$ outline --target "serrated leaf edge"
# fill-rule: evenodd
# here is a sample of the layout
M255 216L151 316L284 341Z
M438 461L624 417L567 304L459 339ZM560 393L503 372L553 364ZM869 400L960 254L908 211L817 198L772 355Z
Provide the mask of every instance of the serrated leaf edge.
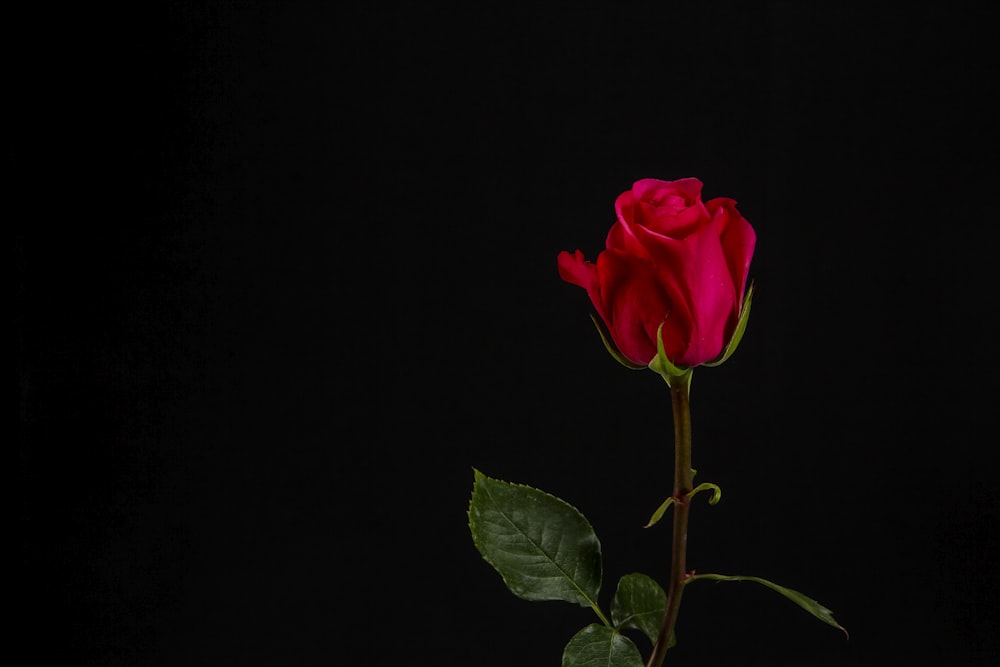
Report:
M478 483L483 479L497 483L528 490L548 497L578 513L584 520L594 533L593 527L580 510L563 499L530 485L511 482L487 476L474 467L474 484L473 493L469 503L468 518L474 544L485 561L498 572L509 590L516 595L507 578L485 554L476 535L476 531L472 529L473 519L472 507L477 489L483 489L489 495L489 490ZM537 545L525 536L532 545L570 582L587 604L581 604L576 601L562 600L568 602L576 602L582 606L590 606L605 623L610 627L610 623L601 611L596 599L603 584L603 567L598 571L597 584L597 590L593 598L580 588L575 579L568 574ZM602 555L600 542L594 532L598 556ZM500 513L520 532L520 528L504 514Z

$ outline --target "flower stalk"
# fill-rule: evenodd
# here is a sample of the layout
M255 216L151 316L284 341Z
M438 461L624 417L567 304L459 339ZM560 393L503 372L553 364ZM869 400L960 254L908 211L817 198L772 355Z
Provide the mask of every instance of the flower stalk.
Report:
M673 413L674 440L673 524L670 575L667 602L658 637L646 667L661 667L671 643L679 611L681 600L687 577L686 555L690 500L689 496L693 489L693 479L691 445L690 388L692 374L690 370L682 374L666 378L670 389Z

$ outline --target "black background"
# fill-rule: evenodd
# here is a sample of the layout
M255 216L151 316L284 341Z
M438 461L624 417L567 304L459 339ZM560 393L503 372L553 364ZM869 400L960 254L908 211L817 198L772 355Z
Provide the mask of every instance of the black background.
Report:
M666 582L670 530L639 528L670 489L671 425L667 389L653 373L631 373L610 360L591 325L585 292L557 278L555 255L578 248L594 258L613 219L613 200L637 178L699 177L706 197L731 196L759 233L751 274L758 290L745 342L727 365L694 373L694 467L726 492L720 505L693 508L689 564L699 572L753 573L801 590L833 608L851 640L753 584L701 584L686 595L671 662L726 665L986 665L998 654L996 336L997 78L991 62L1000 16L994 3L916 3L878 10L868 3L658 3L518 10L501 3L458 8L209 3L11 15L11 180L13 201L19 435L17 632L35 657L82 665L558 664L563 644L595 616L586 608L516 599L474 549L465 520L473 470L543 488L582 509L603 541L606 607L618 576L638 570Z

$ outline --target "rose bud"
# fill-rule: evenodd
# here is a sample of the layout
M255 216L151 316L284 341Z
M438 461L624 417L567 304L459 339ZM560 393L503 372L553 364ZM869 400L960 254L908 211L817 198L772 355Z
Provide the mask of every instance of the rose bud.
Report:
M593 263L586 261L581 251L559 253L558 268L562 280L585 288L617 351L605 340L609 350L626 365L640 368L665 364L674 371L704 364L716 365L728 358L741 338L750 304L750 291L744 300L749 267L757 238L753 229L737 210L735 200L720 197L702 203L700 179L688 178L672 181L645 179L636 181L631 189L621 194L615 202L617 219L608 234L605 248ZM658 355L658 336L662 342L663 355Z

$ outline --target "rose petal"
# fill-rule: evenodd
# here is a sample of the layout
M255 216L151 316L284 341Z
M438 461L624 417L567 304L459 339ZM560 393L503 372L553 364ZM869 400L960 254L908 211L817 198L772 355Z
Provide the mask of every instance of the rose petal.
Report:
M656 266L656 280L666 294L666 301L670 306L663 323L662 336L666 353L671 362L680 365L690 365L685 361L689 356L692 338L692 325L693 319L685 293L685 289L678 279L678 274L672 271L670 267ZM655 344L657 330L662 322L648 318L646 324L650 336Z
M597 261L597 273L601 297L609 316L605 321L616 345L623 355L635 363L645 365L656 355L655 328L651 337L648 320L655 320L658 325L669 309L664 293L656 281L654 266L646 260L612 249L601 253Z
M676 211L671 207L652 208L649 204L641 203L644 219L644 226L660 234L674 238L683 238L696 231L699 224L710 217L700 200L685 208Z
M728 263L718 236L719 232L716 225L708 225L696 236L698 247L696 260L688 265L688 284L691 290L695 333L688 354L688 363L692 365L711 361L719 356L734 326L739 307L739 302Z
M652 229L662 234L676 238L681 238L694 231L697 221L709 217L700 199L702 184L697 178L687 178L674 181L665 181L654 179L644 179L636 181L631 192L632 201L630 208L617 209L620 219Z
M634 206L636 200L632 189L621 193L616 199L615 204L615 210L618 221L624 224L631 224L634 219ZM609 235L609 243L608 247L612 247L610 244L610 233Z
M618 219L612 226L606 239L606 247L609 249L615 249L644 258L649 259L649 255L633 231L633 225Z
M592 263L585 260L582 252L578 248L572 255L566 251L562 251L558 256L557 261L559 274L562 279L572 284L582 287L586 290L591 301L601 318L610 329L608 312L604 305L598 280L596 266Z
M657 266L662 268L659 278L660 283L670 280L681 288L688 309L691 326L689 345L680 359L671 359L676 363L693 366L716 358L721 352L725 336L733 324L732 319L737 307L733 280L717 234L721 220L706 222L694 233L683 239L668 238L644 228L636 227L634 232Z
M717 198L706 202L706 207L713 216L722 218L721 242L739 299L745 292L749 269L756 243L756 233L749 223L736 209L736 201L728 198Z
M649 201L657 203L660 198L672 195L678 195L690 204L700 199L703 186L702 182L696 178L684 178L670 181L648 178L635 181L631 189L636 199Z
M560 252L557 258L558 271L561 278L565 281L589 290L596 280L596 275L594 265L586 261L581 250L577 249L572 255L566 251Z

